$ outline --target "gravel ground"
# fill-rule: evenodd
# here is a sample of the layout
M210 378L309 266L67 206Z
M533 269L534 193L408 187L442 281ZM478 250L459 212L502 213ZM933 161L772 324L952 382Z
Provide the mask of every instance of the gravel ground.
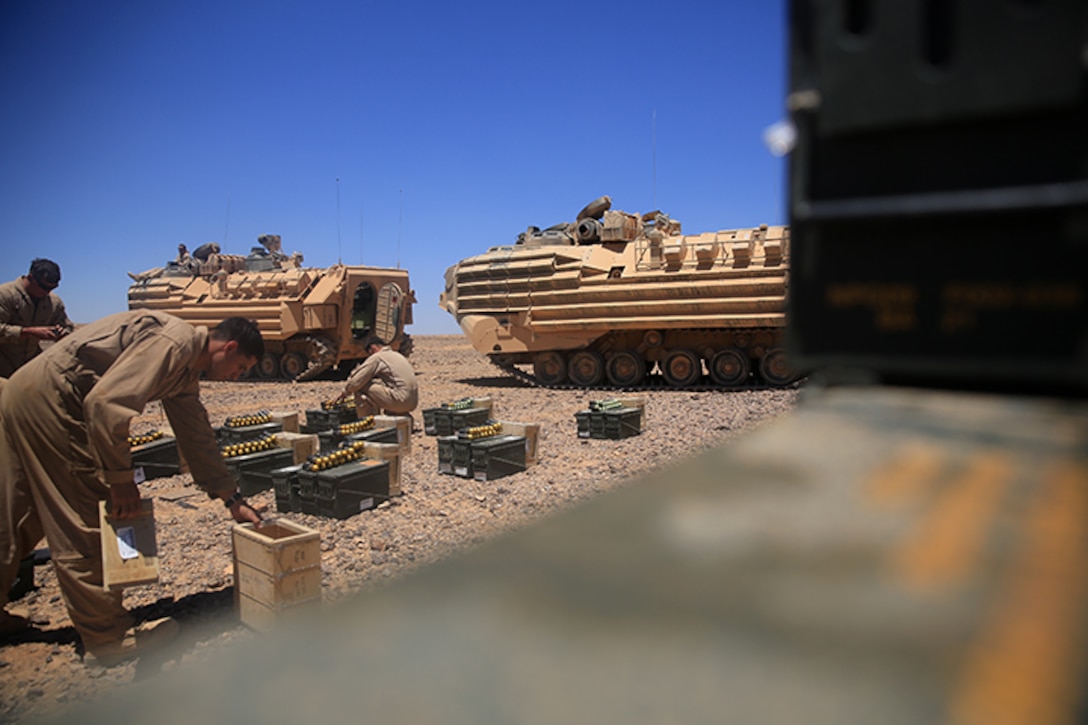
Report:
M539 390L504 376L458 336L419 336L411 359L421 382L421 409L466 396L491 396L497 419L540 423L540 463L521 473L484 483L437 473L437 439L423 435L421 413L416 411L411 453L403 460L402 495L375 510L341 521L294 513L282 516L321 532L324 606L357 592L379 586L411 570L625 484L634 477L730 439L793 409L796 390L736 392L647 392L646 428L640 436L617 441L577 439L574 414L607 392ZM144 483L143 495L155 498L161 582L125 590L125 605L141 618L175 617L183 627L178 643L166 654L107 669L85 667L79 643L60 596L51 564L36 569L37 589L17 603L30 606L36 627L0 645L0 722L17 722L45 715L150 677L168 677L170 672L259 635L239 624L233 612L231 520L219 502L206 499L185 474ZM306 383L207 383L202 392L212 423L219 426L226 417L265 409L302 412L339 393L342 383L322 381ZM133 433L168 427L159 405L153 403L133 425ZM271 490L250 498L269 517L278 517Z

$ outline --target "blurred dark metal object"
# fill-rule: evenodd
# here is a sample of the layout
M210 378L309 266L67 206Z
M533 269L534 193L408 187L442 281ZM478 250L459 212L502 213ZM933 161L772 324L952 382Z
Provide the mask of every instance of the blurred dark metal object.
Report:
M1081 1L946 2L935 0L798 0L791 5L791 73L789 105L798 141L791 158L791 220L794 254L790 294L790 353L802 369L837 368L886 381L1006 390L1086 391L1088 382L1088 7Z

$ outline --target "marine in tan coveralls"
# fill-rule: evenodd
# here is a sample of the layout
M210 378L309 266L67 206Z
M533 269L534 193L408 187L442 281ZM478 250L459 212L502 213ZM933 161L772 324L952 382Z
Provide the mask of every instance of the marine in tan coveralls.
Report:
M369 357L352 371L338 400L343 400L354 393L357 412L360 417L377 414L383 410L396 414L407 414L418 406L418 385L414 371L406 358L398 352L386 346L385 342L379 338L372 338L366 347Z
M213 380L235 380L253 366L265 347L254 322L232 317L212 330L191 325L166 313L139 310L116 314L86 326L57 343L15 373L0 389L0 604L6 604L6 595L17 573L19 562L45 535L67 609L86 650L105 666L121 661L175 635L178 625L169 617L135 627L133 617L122 607L122 593L103 589L98 502L109 499L112 515L129 519L140 511L139 476L133 469L128 439L130 422L151 401L160 400L197 485L226 503L235 521L259 523L261 517L242 498L221 457L205 408L198 397L201 373ZM26 621L0 610L0 632L12 632L26 626Z
M0 378L10 377L14 371L39 354L41 341L58 339L71 332L74 326L66 313L64 305L60 298L52 292L60 283L60 270L58 265L51 260L38 258L32 261L29 272L13 281L0 285Z

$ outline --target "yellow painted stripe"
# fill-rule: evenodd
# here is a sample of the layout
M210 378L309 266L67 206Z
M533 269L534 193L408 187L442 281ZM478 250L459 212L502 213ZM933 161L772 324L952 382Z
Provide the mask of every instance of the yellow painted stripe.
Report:
M948 721L962 725L1020 723L1043 725L1074 723L1078 696L1086 679L1084 641L1088 592L1088 465L1065 461L1044 472L1041 489L1022 523L1021 542L993 606L965 660L951 706Z
M918 441L912 441L893 453L888 463L878 468L867 478L862 487L863 495L872 504L883 507L897 507L919 500L940 473L945 457L944 451L935 444Z
M995 451L974 454L967 462L963 473L942 488L908 538L893 554L893 569L908 586L922 590L960 583L976 563L978 553L982 548L989 524L1013 473L1013 463L1008 455Z

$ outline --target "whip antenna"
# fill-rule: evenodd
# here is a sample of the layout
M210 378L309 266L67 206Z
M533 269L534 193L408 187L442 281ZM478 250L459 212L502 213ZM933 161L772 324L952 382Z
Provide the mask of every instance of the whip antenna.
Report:
M658 209L657 200L656 175L656 109L652 109L652 196L653 198L652 209Z
M226 213L226 218L224 234L223 239L223 249L227 249L227 240L229 228L229 224L230 212L231 200L229 192L228 195Z

